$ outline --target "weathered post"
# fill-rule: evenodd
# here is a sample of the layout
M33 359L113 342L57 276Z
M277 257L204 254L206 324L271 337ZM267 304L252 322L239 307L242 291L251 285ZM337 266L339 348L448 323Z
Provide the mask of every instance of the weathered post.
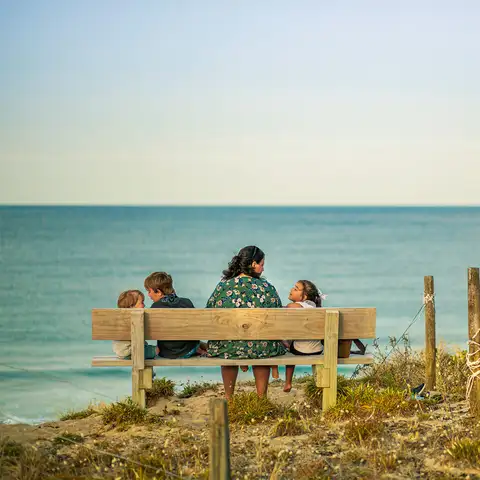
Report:
M211 429L210 444L209 471L209 480L230 480L230 458L229 433L227 403L225 399L212 399L210 402L210 425Z
M480 373L478 373L480 369L480 345L480 291L479 268L468 268L468 323L469 345L468 359L470 365L476 363L474 367L470 367L471 371L471 375L477 375L472 377L468 385L469 394L470 409L476 416L480 418Z
M435 388L436 380L436 338L435 315L434 282L433 276L424 276L424 294L425 316L425 350L426 372L426 390L430 391Z

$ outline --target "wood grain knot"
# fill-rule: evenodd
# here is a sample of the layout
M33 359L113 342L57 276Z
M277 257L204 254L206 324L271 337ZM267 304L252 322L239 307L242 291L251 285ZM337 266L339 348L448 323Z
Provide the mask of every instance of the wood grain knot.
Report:
M250 324L244 324L242 325L243 329L247 330L245 329L248 329L250 326Z

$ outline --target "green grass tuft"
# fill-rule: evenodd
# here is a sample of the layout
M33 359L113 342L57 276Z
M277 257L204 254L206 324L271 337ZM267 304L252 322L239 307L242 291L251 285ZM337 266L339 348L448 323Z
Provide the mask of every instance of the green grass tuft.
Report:
M193 396L200 395L204 393L209 390L218 391L218 384L210 382L203 382L193 383L187 382L184 386L182 390L178 395L179 398L189 398Z
M453 459L457 460L464 461L473 466L476 466L480 464L480 440L476 439L464 438L453 440L450 446L447 450L447 452Z
M368 384L360 384L353 387L347 387L343 395L338 395L337 404L325 412L325 419L334 421L351 419L352 415L359 418L363 418L375 416L381 418L397 415L412 415L419 412L423 408L429 408L433 403L427 400L421 401L410 400L407 396L405 391L391 388L379 390Z
M258 397L256 393L249 393L243 392L233 396L228 405L229 417L231 423L236 423L246 425L261 422L276 417L280 411L279 407L272 402L266 397Z
M307 400L312 406L321 408L322 404L323 392L323 388L317 387L315 381L314 377L310 375L304 377L302 382L305 394ZM339 396L344 395L348 386L354 385L358 383L357 381L348 379L341 375L337 375L337 395Z
M165 377L159 379L155 379L152 383L152 388L147 390L146 391L146 402L148 406L154 405L159 398L168 398L173 396L174 394L175 383Z
M60 420L62 421L73 420L77 420L86 418L96 413L96 412L91 405L85 409L78 411L71 410L64 413L60 416Z
M293 410L286 410L283 415L272 428L270 434L273 437L290 436L294 436L304 434L307 430L302 419L297 411Z
M366 440L380 436L385 431L385 426L383 422L377 418L375 417L366 420L360 419L351 419L345 426L344 434L346 439L352 443L361 443Z
M160 424L164 423L162 417L158 415L149 413L147 410L140 407L129 398L122 402L113 403L104 408L101 413L103 423L106 425L111 425L114 427L126 428L132 425L141 425Z
M72 433L66 432L65 432L60 435L54 438L53 440L53 444L56 445L69 445L73 443L83 443L84 441L84 437L80 435Z

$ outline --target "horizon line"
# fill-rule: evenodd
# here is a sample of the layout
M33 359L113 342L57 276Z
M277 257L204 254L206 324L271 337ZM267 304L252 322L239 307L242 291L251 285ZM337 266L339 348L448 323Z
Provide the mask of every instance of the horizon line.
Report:
M27 207L31 208L40 207L78 207L83 208L88 207L100 207L113 208L117 207L134 208L217 208L480 208L480 204L227 204L141 204L91 203L0 203L0 208L7 207Z

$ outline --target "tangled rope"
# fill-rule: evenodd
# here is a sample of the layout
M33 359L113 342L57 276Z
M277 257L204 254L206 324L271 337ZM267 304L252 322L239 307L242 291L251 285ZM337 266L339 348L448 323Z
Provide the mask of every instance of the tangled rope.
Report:
M480 328L468 342L469 352L466 357L466 364L469 369L471 373L468 379L467 383L466 396L468 402L476 379L480 379Z

